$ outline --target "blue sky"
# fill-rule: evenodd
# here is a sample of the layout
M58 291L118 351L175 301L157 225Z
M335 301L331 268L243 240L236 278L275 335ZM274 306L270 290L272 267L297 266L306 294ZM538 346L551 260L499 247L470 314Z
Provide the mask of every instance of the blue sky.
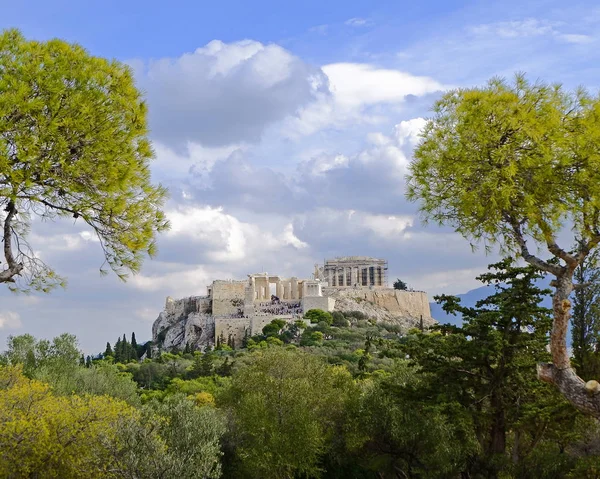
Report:
M159 239L159 257L146 263L141 273L123 285L114 276L100 277L101 253L90 232L77 223L34 224L30 241L40 256L69 279L68 289L48 295L16 296L0 289L0 344L11 334L31 333L39 337L51 337L65 331L76 333L85 351L98 352L120 335L134 331L140 340L146 339L167 295L178 297L202 293L212 279L243 278L250 272L267 271L284 275L310 276L315 262L338 255L369 255L388 258L391 274L431 293L462 293L478 285L474 279L496 256L472 251L468 243L449 230L421 225L414 205L404 200L404 174L432 103L449 88L478 85L493 76L526 72L530 78L599 90L600 10L593 2L525 1L480 2L317 1L291 2L226 0L218 2L58 1L0 2L0 28L18 27L28 38L41 40L57 37L83 45L92 53L129 63L148 101L151 136L157 156L152 166L153 178L169 187L172 196L165 209L174 227Z

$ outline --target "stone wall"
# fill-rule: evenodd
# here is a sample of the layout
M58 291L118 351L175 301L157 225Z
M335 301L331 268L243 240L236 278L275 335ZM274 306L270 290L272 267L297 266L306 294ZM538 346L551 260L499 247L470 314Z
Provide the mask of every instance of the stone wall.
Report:
M212 312L213 316L225 316L237 314L239 309L244 309L245 289L248 281L222 281L218 280L213 282L212 287Z
M335 304L335 299L331 297L323 296L308 296L304 297L302 301L304 313L312 309L320 309L324 311L333 311Z
M436 322L431 316L427 293L423 292L397 290L390 288L371 289L367 288L349 288L345 289L329 288L323 288L324 295L335 299L335 310L343 312L358 311L378 320L396 323L406 328L417 327L422 316L425 327L432 325Z
M215 329L213 343L216 345L218 338L223 338L226 345L230 337L233 338L236 348L240 348L246 334L251 335L250 328L250 320L246 318L235 318L225 319L215 318Z

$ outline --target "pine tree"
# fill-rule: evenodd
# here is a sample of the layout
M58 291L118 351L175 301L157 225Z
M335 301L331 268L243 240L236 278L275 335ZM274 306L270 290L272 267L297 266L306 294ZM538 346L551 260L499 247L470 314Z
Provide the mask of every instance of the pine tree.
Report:
M115 355L114 354L111 346L109 342L107 342L106 347L104 354L104 357L111 356L111 357Z
M200 376L212 376L214 369L214 353L207 351L201 357L199 364L199 368L198 372Z
M573 312L571 320L572 326L572 342L574 362L578 375L587 380L597 377L600 372L600 276L599 253L597 249L587 257L575 270L574 277L577 283L587 285L573 293Z

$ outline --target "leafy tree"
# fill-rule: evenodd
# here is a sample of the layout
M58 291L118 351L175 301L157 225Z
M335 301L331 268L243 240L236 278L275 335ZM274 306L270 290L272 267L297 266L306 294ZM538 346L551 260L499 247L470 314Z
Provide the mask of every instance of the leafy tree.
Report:
M596 417L600 417L600 394L590 394L588 390L594 391L597 383L586 384L571 368L566 340L571 304L569 297L574 287L573 276L577 267L600 243L600 156L596 153L600 137L600 99L581 89L568 93L560 85L532 84L518 74L513 85L495 77L485 87L450 91L434 105L435 115L427 124L410 168L407 193L409 200L421 200L420 209L425 219L452 227L470 241L483 243L486 248L499 242L502 250L518 254L531 265L554 276L553 314L554 318L550 344L553 364L540 364L537 369L540 379L554 384L576 407ZM559 245L558 234L569 229L579 239L576 251L572 253ZM543 247L550 256L550 261L536 254L537 247Z
M166 229L169 225L160 209L166 197L166 189L151 184L149 163L154 155L147 136L146 107L129 67L116 61L92 56L79 46L56 40L44 42L26 40L16 29L0 33L0 131L0 200L5 268L0 271L0 283L12 283L14 289L48 291L65 281L42 262L27 243L27 232L34 216L50 219L66 217L82 221L92 229L99 239L107 264L122 280L126 279L128 271L139 272L144 253L153 256L156 252L155 233Z
M6 363L12 365L22 365L24 373L29 377L33 377L39 368L49 365L65 374L77 367L79 363L81 353L78 348L77 340L75 336L64 332L63 334L54 338L51 342L47 340L37 340L32 336L28 334L16 336L9 336L7 343L8 349L2 354L5 358Z
M319 462L325 453L330 448L336 425L343 414L346 400L354 383L346 370L326 366L320 359L296 350L289 350L278 347L272 347L252 353L250 363L234 372L232 386L227 396L222 399L233 414L233 434L228 437L239 467L236 477L290 478L303 476L312 477L319 474Z
M333 318L331 313L318 309L311 309L306 312L304 316L305 318L310 320L312 324L313 323L318 323L324 320L330 326L333 322Z
M402 478L443 479L457 477L476 477L462 474L470 457L479 450L469 416L455 407L450 415L447 406L424 401L409 392L421 388L426 377L404 362L396 363L391 373L373 378L362 383L362 391L358 408L346 433L349 453L356 457L363 468L382 478Z
M105 396L55 396L47 385L35 380L30 380L23 376L19 367L0 368L0 444L0 477L58 477L65 478L88 477L110 477L112 462L106 443L117 442L118 436L117 422L125 418L133 418L135 411L125 403Z
M268 324L264 327L262 331L264 336L278 336L281 334L282 330L286 325L286 321L281 319L274 319Z
M333 313L332 311L332 316L333 320L332 325L338 327L347 327L349 323L347 319L345 318L344 314L338 311L334 311Z
M393 284L393 288L397 290L407 290L408 288L408 284L398 278Z
M170 456L169 461L173 466L169 474L162 477L195 478L200 477L209 479L221 477L221 455L220 441L225 431L225 421L221 413L212 407L197 407L192 401L181 395L175 395L166 398L163 402L154 402L149 405L153 412L166 420L160 423L159 433L166 443Z
M579 375L585 379L592 379L600 375L600 267L598 263L599 251L595 250L579 264L575 271L574 277L578 284L587 284L587 287L575 290L573 297L572 334L573 358Z

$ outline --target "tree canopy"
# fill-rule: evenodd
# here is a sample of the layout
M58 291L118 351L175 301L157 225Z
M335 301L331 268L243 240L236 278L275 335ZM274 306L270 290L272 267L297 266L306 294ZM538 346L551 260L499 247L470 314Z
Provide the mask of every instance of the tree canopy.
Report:
M8 282L15 289L47 291L65 282L50 267L42 262L27 241L27 234L33 217L48 219L67 217L86 223L96 235L104 252L106 263L124 280L129 272L138 272L145 254L152 256L156 253L155 234L169 226L161 209L167 194L165 187L151 184L149 164L154 154L147 136L146 105L135 85L130 67L116 61L92 56L81 47L58 40L43 42L26 40L16 29L0 32L0 201L4 262L0 271L0 282Z
M434 105L434 117L426 124L421 143L416 149L408 178L408 199L420 201L420 210L425 220L451 226L470 241L483 243L486 248L498 242L503 251L516 253L533 266L556 277L553 301L554 321L551 336L552 365L540 365L537 370L541 378L556 385L579 408L600 418L600 395L589 394L583 381L576 376L570 365L566 342L574 270L600 241L600 98L580 89L570 92L558 85L528 82L523 75L517 75L513 84L494 77L485 87L449 91ZM571 252L558 244L559 235L570 229L578 240L576 252ZM537 254L533 246L544 248L549 259Z

